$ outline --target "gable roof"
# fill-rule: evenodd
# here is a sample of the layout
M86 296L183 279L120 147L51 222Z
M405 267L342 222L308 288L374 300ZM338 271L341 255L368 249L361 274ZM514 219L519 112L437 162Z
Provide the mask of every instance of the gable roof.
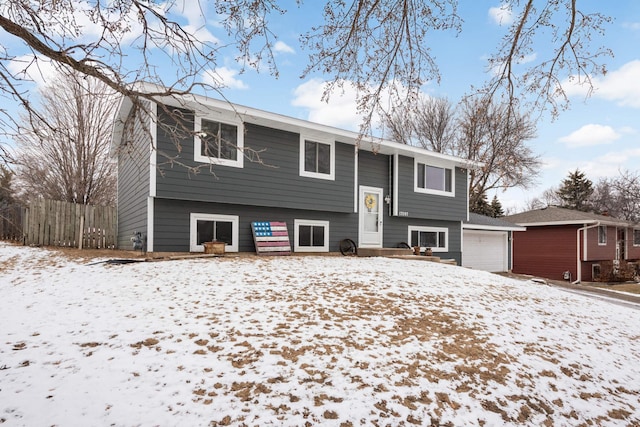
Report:
M505 220L524 226L566 225L590 225L597 224L630 227L634 225L627 221L614 218L609 216L601 215L589 212L585 212L553 206L549 206L544 208L532 210L504 217Z
M487 230L504 231L526 231L526 228L500 218L495 218L470 212L468 220L463 222L463 229Z

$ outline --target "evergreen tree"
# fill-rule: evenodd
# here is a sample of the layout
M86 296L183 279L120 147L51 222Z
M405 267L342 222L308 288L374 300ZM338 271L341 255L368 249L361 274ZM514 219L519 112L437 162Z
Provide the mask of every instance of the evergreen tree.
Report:
M491 211L491 216L495 218L499 218L504 216L504 211L500 202L495 194L490 205Z
M13 187L12 189L14 175L12 171L4 165L0 164L0 206L6 206L11 204L14 202Z
M470 200L470 204L469 208L470 212L476 213L482 215L488 216L492 216L492 209L490 204L488 203L486 194L484 192L482 193L473 195Z
M592 182L586 178L585 174L576 169L575 172L570 172L567 179L563 180L561 187L556 192L561 201L561 206L567 208L586 212L591 210L589 199L593 192L594 191Z

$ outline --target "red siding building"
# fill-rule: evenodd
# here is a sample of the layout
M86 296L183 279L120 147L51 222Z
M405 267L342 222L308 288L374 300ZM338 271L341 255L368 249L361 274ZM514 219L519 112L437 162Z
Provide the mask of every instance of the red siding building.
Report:
M513 272L543 277L555 280L584 281L593 281L599 278L603 265L622 262L638 262L640 258L640 225L635 225L625 221L606 216L555 207L549 207L504 217L505 219L521 226L525 226L527 231L513 233Z

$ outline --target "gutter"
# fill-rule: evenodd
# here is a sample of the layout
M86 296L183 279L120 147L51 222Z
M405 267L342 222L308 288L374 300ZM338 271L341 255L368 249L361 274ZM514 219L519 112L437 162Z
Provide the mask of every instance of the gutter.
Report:
M581 281L581 268L580 245L580 232L583 231L600 226L600 221L593 224L588 226L584 226L578 229L577 230L577 249L576 247L577 255L577 280L571 283L574 284L579 284Z

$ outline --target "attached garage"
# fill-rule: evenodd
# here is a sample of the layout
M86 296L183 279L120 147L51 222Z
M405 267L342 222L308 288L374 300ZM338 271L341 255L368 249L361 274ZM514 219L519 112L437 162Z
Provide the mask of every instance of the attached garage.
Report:
M516 231L523 231L527 229L500 219L470 213L469 220L463 224L463 237L462 266L469 268L492 272L502 272L511 270L511 232Z

